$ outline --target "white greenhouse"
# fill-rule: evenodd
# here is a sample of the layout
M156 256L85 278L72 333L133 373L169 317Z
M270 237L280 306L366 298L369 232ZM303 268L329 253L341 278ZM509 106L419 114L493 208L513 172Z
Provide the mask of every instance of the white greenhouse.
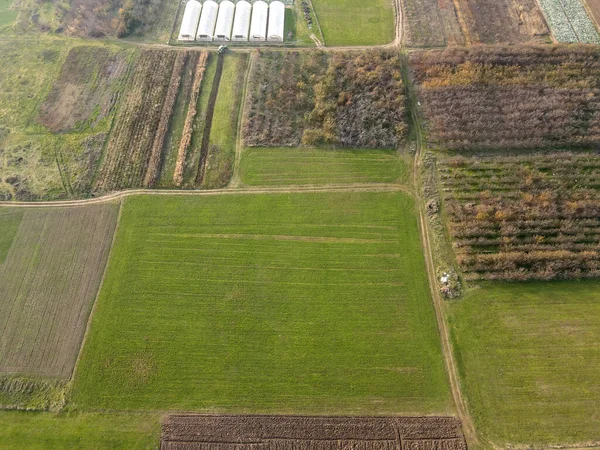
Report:
M202 8L202 4L195 0L189 0L186 5L183 16L178 39L182 41L193 41L194 42Z
M235 10L235 4L228 0L225 0L220 3L219 7L219 11L214 34L214 39L220 41L229 41L230 39Z
M253 4L252 9L252 15L250 31L250 41L266 41L266 36L267 25L268 11L269 7L264 1L258 0Z
M235 19L234 19L232 36L231 37L232 41L248 41L249 30L251 13L251 7L250 3L244 0L240 0L236 5L235 10Z
M202 12L197 32L196 39L200 41L212 41L219 7L217 3L211 0L207 0L203 5Z
M282 42L284 38L285 6L282 2L275 0L270 3L269 8L269 17L268 30L267 37L268 41L277 42Z

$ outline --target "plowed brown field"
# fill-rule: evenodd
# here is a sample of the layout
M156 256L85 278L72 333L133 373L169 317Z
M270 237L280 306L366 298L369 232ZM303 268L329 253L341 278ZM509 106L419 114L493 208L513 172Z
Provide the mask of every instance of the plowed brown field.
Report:
M326 450L341 449L370 450L405 449L418 450L422 449L457 450L467 448L459 420L451 417L314 417L288 416L217 416L195 415L171 415L166 418L162 425L161 450L189 450L193 449L214 450L292 450L311 449Z

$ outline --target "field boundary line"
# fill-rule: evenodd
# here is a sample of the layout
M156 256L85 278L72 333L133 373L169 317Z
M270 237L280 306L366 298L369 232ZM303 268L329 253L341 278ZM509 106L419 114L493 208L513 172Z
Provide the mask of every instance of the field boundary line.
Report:
M74 381L81 358L83 350L89 334L93 317L97 308L99 298L104 282L115 244L117 232L118 231L123 209L123 201L119 199L119 208L111 242L107 257L106 262L94 300L88 316L83 337L81 341L78 354L70 377L67 383L71 384Z
M480 448L481 444L461 390L460 380L446 320L443 301L437 288L435 268L432 249L429 237L429 229L424 210L424 203L419 191L420 180L419 171L421 164L420 158L423 146L423 132L418 112L416 108L417 100L414 86L409 72L407 54L403 52L403 75L406 85L409 108L409 118L413 128L416 147L413 166L413 180L416 200L419 213L419 230L421 237L426 269L441 342L443 356L452 395L458 416L461 421L464 435L471 448Z
M241 157L243 149L243 141L242 134L245 116L248 103L248 95L247 97L248 86L250 79L250 75L255 59L255 55L252 51L249 56L249 62L248 62L243 84L244 86L241 94L243 99L238 115L238 123L236 141L236 149L233 173L230 181L227 187L236 188L241 182L239 173Z
M343 192L403 192L411 196L415 195L412 189L401 184L379 183L369 183L365 184L356 184L284 187L234 188L228 188L209 190L169 190L147 189L136 189L121 191L104 196L89 199L42 202L18 202L4 201L0 202L0 207L41 208L64 207L76 207L110 202L131 196L142 195L198 196L231 195L289 194L300 193Z

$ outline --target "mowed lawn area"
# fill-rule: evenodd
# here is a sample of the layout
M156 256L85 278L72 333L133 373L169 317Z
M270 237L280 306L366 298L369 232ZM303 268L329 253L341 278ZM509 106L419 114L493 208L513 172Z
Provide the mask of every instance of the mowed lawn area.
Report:
M357 0L312 0L324 37L327 46L378 45L390 43L395 39L395 14L392 0L373 0L369 1Z
M539 448L554 444L569 444L600 441L600 286L599 281L486 285L472 291L463 299L453 304L449 310L456 355L468 401L480 433L503 449L510 444L534 445Z
M76 409L167 409L232 412L316 414L395 414L452 413L451 401L423 259L413 199L402 193L349 192L343 193L222 195L199 197L132 197L125 202L109 267L75 379L72 398Z
M8 411L0 411L0 436L1 448L5 450L31 450L62 449L67 450L78 449L83 450L118 449L129 450L156 449L159 441L160 428L158 415L145 413L139 414L127 414L113 413L109 414L93 413L71 413L57 414L42 412Z
M294 148L248 148L243 151L240 166L240 176L242 184L251 186L262 185L268 186L285 185L312 185L362 183L383 183L406 182L408 177L408 170L405 162L395 150Z

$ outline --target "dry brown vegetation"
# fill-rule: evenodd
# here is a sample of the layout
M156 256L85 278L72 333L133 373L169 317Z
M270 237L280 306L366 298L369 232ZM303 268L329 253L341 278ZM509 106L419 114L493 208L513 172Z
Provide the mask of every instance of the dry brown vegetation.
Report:
M102 191L141 186L148 168L153 144L160 132L159 127L163 114L170 117L174 102L167 99L171 81L179 77L184 64L174 64L177 52L164 50L143 50L138 58L115 120L96 182L96 189Z
M321 145L355 147L395 147L401 142L406 132L405 92L402 80L401 65L398 55L390 52L371 52L358 53L288 52L260 52L253 64L249 89L250 96L244 126L244 142L250 146L297 146L301 144L308 146Z
M480 47L413 53L410 60L417 83L431 142L441 147L459 150L505 148L533 148L600 145L600 51L594 46L549 46L545 47Z
M352 448L362 450L390 450L397 449L424 450L429 449L452 450L466 450L466 444L461 429L460 421L450 417L397 417L391 418L272 416L230 416L170 415L164 421L162 425L161 450L187 450L202 448L210 448L216 450L253 449L268 450L316 449L323 450L332 450Z
M164 143L167 132L180 85L183 69L188 56L188 52L178 52L175 61L162 111L155 138L154 139L148 166L144 179L144 187L153 187L156 182L161 170L162 156Z
M183 182L183 176L186 160L187 152L192 138L192 134L194 130L193 125L197 114L198 100L208 58L208 52L203 52L198 55L193 78L193 82L189 100L189 104L184 124L181 140L179 146L175 168L173 176L173 181L176 186L180 186Z
M468 157L460 156L450 157L443 160L439 171L448 223L458 260L468 279L538 280L592 278L600 277L600 157L595 152L561 153L479 156Z
M113 107L118 96L118 91L115 85L122 80L128 66L127 61L128 53L123 51L115 53L105 47L87 46L72 48L62 66L60 75L46 99L40 108L39 121L51 130L56 132L69 130L88 121L96 122L107 116Z
M600 26L600 0L584 0L584 4L586 4L597 26Z
M413 0L404 2L404 11L407 23L405 32L408 45L420 47L431 47L435 46L475 44L542 42L549 40L549 31L541 11L535 0Z
M117 217L118 204L107 204L98 206L60 209L29 209L24 212L13 210L3 210L1 215L22 214L20 225L12 241L5 260L0 266L0 374L30 375L68 379L73 369L92 305L97 293L107 260Z

